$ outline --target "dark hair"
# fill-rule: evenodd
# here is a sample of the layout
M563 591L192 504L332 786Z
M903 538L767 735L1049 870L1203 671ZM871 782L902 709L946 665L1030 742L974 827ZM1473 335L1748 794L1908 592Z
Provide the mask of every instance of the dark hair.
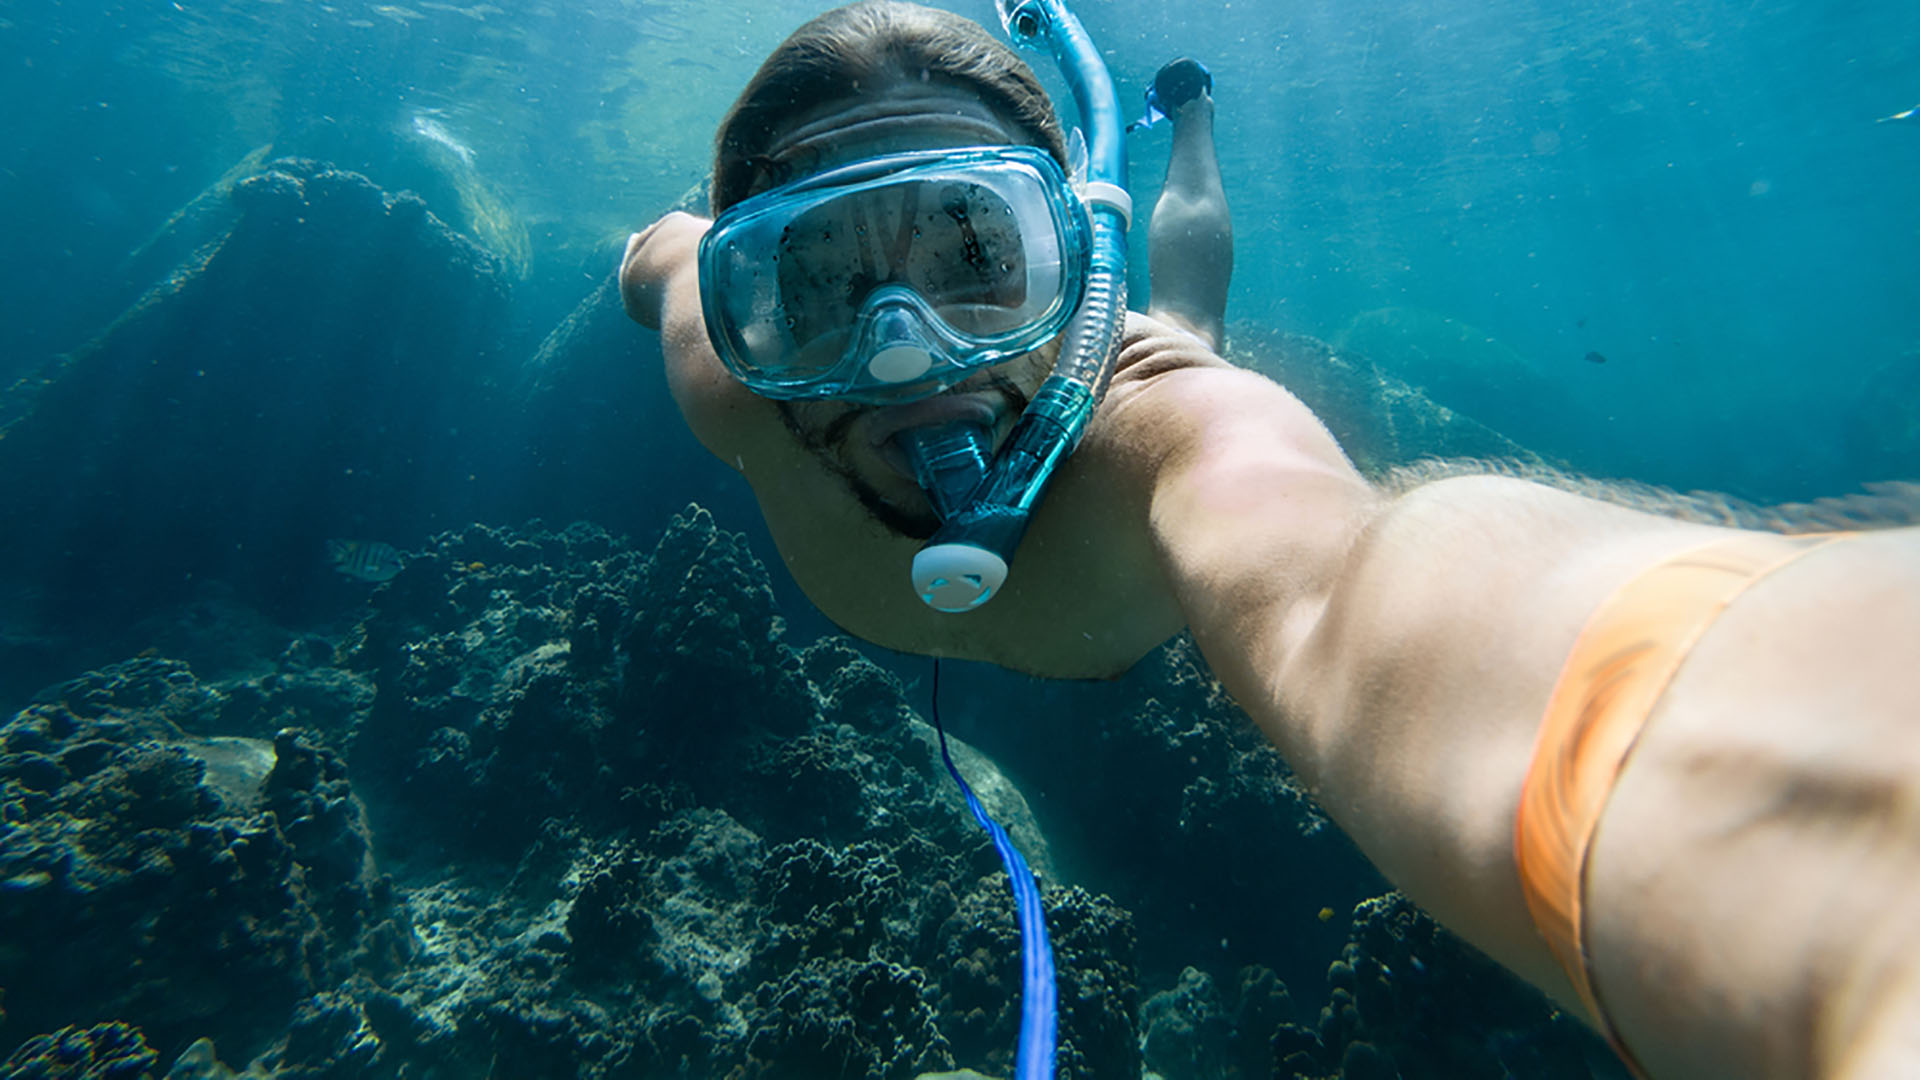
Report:
M766 178L766 152L784 125L806 110L857 94L862 86L877 86L896 80L939 77L977 91L988 106L1021 129L1066 166L1065 140L1046 93L1028 66L978 24L959 15L898 0L866 0L819 15L796 30L763 63L724 119L717 134L711 200L715 215L752 194Z

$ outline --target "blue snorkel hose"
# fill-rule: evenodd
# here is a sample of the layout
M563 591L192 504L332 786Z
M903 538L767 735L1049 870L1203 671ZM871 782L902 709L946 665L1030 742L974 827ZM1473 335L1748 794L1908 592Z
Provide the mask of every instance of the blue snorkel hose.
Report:
M1017 46L1048 48L1070 86L1088 141L1088 171L1080 192L1090 208L1093 231L1091 264L1081 305L1067 326L1055 367L1031 400L997 457L991 453L990 433L978 425L959 423L929 429L901 442L943 525L912 561L914 592L937 611L963 612L984 604L999 591L1035 507L1059 465L1076 447L1107 388L1124 325L1126 306L1127 232L1131 218L1124 126L1117 91L1092 41L1062 0L995 0L1006 33ZM969 473L958 466L976 460L983 466Z
M932 720L938 736L941 756L949 773L957 783L975 820L989 835L1009 877L1015 902L1022 949L1022 1018L1015 1059L1015 1080L1051 1080L1057 1040L1057 995L1054 964L1038 882L1004 828L992 820L953 763L939 715L939 661L935 659L932 684Z

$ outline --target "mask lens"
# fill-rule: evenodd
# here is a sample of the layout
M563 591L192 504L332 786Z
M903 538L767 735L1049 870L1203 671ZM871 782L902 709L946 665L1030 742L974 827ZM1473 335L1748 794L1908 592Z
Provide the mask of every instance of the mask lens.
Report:
M992 184L955 178L913 179L860 191L809 208L783 228L778 244L778 288L796 350L811 354L817 343L842 343L873 291L896 284L915 292L953 330L966 336L993 337L1020 329L1045 310L1052 296L1034 298L1035 289L1058 290L1059 247L1052 219L1038 182L1016 174Z

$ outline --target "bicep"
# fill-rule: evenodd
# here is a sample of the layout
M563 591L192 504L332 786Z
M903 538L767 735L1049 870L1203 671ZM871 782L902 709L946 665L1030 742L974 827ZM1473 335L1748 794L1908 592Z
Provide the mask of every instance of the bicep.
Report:
M1283 748L1277 720L1262 703L1275 700L1278 676L1304 617L1320 607L1356 534L1381 502L1310 410L1282 387L1254 373L1221 364L1162 370L1124 389L1114 412L1129 441L1153 447L1150 524L1156 547L1184 613L1217 673Z

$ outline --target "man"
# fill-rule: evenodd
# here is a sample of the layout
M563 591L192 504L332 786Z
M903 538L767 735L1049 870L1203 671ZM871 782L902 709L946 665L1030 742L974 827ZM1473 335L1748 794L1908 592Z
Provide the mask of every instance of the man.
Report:
M1186 624L1220 677L1326 809L1388 877L1450 927L1608 1032L1627 1059L1655 1077L1920 1076L1920 664L1920 534L1908 529L1799 542L1659 518L1513 479L1464 476L1394 494L1369 487L1315 417L1283 388L1217 358L1205 298L1167 285L1159 222L1152 238L1156 310L1129 320L1111 388L1079 447L1034 517L1014 574L991 605L958 616L928 610L905 583L904 567L938 523L901 453L901 433L965 418L1002 439L1052 363L1051 343L977 371L945 392L896 404L770 399L748 390L718 358L704 320L697 249L709 221L672 214L630 241L620 276L629 313L662 333L669 387L696 436L752 484L785 563L812 600L849 632L898 650L979 659L1060 678L1112 676ZM846 164L917 151L1031 146L1066 159L1040 87L1014 56L965 19L898 3L840 8L803 27L768 60L723 124L715 170L715 212ZM989 233L922 250L884 206L854 200L851 209L876 216L873 237L825 258L833 227L781 237L789 318L816 319L865 295L874 261L907 278L930 250L965 263L999 242Z

